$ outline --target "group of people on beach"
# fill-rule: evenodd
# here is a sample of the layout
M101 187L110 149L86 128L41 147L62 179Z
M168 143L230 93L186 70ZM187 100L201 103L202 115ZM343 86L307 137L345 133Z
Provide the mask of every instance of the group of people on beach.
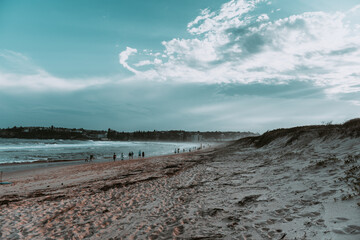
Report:
M197 148L198 147L193 147L188 149L188 152L191 152L193 150L200 150L206 147L201 144L201 146ZM180 148L175 148L174 152L175 154L179 154L180 152ZM184 152L185 154L186 150L184 147L182 150L183 154Z
M128 157L129 159L133 159L134 157L134 152L132 151L128 153ZM143 157L144 159L145 155L145 152L142 152L140 149L139 151L139 158ZM114 153L113 156L113 160L114 162L117 158L116 153ZM124 153L121 153L121 160L124 160Z
M93 154L91 154L89 159L87 156L85 159L85 162L92 162L95 158ZM129 159L133 159L134 157L134 151L133 153L132 151L128 153L128 157ZM145 156L145 152L142 152L140 149L139 151L139 155L138 155L140 159L141 157L144 158ZM113 161L116 161L117 157L116 153L114 153L113 156ZM125 153L121 152L121 160L124 160L124 154Z
M85 160L85 162L90 162L88 161L92 162L94 159L94 155L92 154L91 153L90 158L86 157Z
M199 150L205 147L201 143L201 146L197 148L198 147L193 147L188 149L188 152L191 152L193 150ZM86 157L85 162L92 162L95 158L93 154L92 155L91 153L90 158ZM145 152L140 150L139 150L138 154L138 158L144 158L145 156ZM128 153L128 157L129 159L133 159L134 157L134 151L133 153L132 151ZM180 152L180 148L175 148L174 152L175 154L179 154ZM117 157L116 153L114 153L113 156L113 161L116 161ZM124 154L125 153L121 152L121 160L124 160ZM183 154L184 153L187 151L184 147L182 150Z

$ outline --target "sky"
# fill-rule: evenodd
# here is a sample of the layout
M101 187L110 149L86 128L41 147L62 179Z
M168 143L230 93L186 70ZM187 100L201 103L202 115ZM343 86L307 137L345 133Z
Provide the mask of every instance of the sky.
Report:
M52 1L42 0L0 0L0 128L19 126L50 126L93 129L114 129L120 131L154 130L223 131L251 131L260 133L273 129L313 124L340 123L360 116L360 5L358 0L230 0L105 0Z

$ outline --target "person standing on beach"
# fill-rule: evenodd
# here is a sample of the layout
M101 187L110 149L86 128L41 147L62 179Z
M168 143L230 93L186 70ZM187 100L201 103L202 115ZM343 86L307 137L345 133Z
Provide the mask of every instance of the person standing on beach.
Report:
M145 157L145 153L143 151L142 153L142 157L144 158Z
M139 150L138 155L139 159L141 156L141 150Z
M114 163L116 159L116 154L114 152L113 159Z
M121 153L121 160L124 160L124 155L125 154Z

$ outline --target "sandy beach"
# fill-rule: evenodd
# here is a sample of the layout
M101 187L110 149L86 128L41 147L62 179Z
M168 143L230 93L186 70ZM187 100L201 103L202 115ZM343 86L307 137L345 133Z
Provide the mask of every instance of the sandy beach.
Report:
M360 240L360 0L126 0L0 0L0 240L274 240Z
M324 131L318 128L310 129L306 128L284 132L271 132L258 137L242 139L224 146L189 153L133 160L44 168L26 171L17 171L5 175L2 179L13 183L10 185L0 185L0 239L7 239L360 239L360 137L351 133L340 133L336 128Z

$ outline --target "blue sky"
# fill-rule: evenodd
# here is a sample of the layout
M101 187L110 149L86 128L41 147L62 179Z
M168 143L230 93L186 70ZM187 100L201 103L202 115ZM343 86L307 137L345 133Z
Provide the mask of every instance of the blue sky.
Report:
M96 1L18 1L0 0L0 127L49 125L98 129L112 128L120 131L181 129L188 130L234 130L262 132L274 128L330 122L339 123L360 116L360 6L357 1L330 1L244 0L222 1L218 0Z

